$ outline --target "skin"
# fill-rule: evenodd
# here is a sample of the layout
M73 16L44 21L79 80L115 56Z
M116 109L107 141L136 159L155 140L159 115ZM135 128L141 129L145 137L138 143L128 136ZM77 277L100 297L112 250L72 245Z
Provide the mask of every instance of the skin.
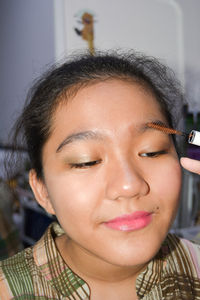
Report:
M156 120L167 123L154 97L138 85L118 80L110 80L82 88L68 103L59 106L53 118L52 133L43 150L44 181L38 179L33 169L30 173L30 184L37 200L48 212L56 215L66 234L56 240L57 246L66 263L80 276L88 283L91 289L92 299L123 299L126 292L126 299L136 299L135 281L138 275L158 251L176 214L181 184L181 169L174 145L170 136L155 129L144 129L144 124ZM152 218L150 224L141 229L127 232L108 228L105 223L109 220L122 215L132 213L136 211L150 211ZM96 165L88 166L73 165L92 161L97 161ZM85 136L70 136L84 131L91 132ZM148 155L153 152L153 156Z
M199 175L200 175L200 162L196 160L185 157L182 157L180 160L180 162L183 167L184 168L191 172L195 173Z

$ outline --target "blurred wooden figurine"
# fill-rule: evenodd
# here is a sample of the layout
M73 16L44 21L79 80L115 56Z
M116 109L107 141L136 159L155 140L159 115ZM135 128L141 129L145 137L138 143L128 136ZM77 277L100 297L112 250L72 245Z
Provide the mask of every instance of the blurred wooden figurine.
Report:
M75 28L75 32L82 37L82 39L87 41L90 53L93 55L94 55L94 22L93 15L87 12L84 12L81 17L81 22L83 25L82 31L81 29Z

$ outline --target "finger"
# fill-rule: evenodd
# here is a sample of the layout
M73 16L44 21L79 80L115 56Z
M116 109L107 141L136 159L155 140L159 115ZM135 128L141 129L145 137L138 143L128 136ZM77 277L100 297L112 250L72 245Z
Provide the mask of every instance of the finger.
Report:
M189 171L200 175L200 161L193 159L188 158L186 157L182 157L180 160L180 162L183 168L187 169Z

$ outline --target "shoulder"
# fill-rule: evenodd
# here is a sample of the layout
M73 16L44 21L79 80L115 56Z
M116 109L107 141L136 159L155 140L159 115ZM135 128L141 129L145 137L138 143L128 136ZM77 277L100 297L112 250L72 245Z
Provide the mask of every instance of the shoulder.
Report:
M51 300L55 293L52 291L51 286L48 285L50 280L48 280L50 274L52 270L49 269L49 254L52 252L53 236L54 233L51 224L38 242L32 247L27 248L14 256L0 262L0 300L17 299L35 299L35 297L39 297L44 294L49 296Z
M0 299L10 299L15 296L21 294L26 290L27 292L32 293L33 288L32 284L32 280L31 271L33 268L34 264L32 252L32 248L28 248L14 256L0 262L0 295L1 295Z
M31 247L26 249L11 257L4 260L0 261L0 281L5 272L5 274L9 274L11 272L13 273L17 272L19 276L20 275L22 274L22 271L26 271L28 269L29 265L33 259L32 250L32 248Z
M167 255L168 259L171 263L171 265L172 265L174 261L174 267L175 265L177 271L188 273L193 274L194 277L199 278L200 278L200 245L188 240L179 237L175 235L169 234L162 247L162 253L163 251L164 255L167 248L169 252L169 255Z
M185 239L180 239L180 243L185 250L192 263L196 270L198 275L198 278L200 278L200 245Z

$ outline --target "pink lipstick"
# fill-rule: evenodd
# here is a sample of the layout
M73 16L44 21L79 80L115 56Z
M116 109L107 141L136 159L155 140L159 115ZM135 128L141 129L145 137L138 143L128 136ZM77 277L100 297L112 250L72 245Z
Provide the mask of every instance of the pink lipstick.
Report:
M112 229L113 229L126 232L131 231L138 230L143 228L147 226L152 220L152 214L151 212L143 211L137 211L131 214L123 215L119 217L113 219L106 222L105 223L106 226Z

